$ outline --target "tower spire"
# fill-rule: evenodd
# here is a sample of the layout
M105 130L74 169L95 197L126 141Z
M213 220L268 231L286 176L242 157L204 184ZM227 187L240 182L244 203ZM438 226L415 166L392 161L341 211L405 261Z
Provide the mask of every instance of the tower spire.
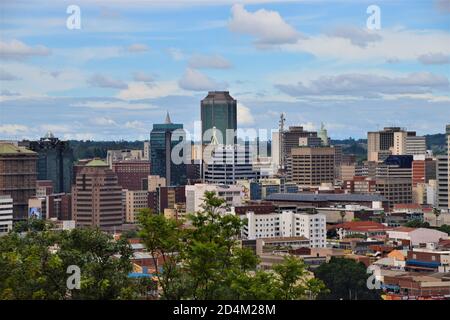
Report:
M166 116L165 120L165 124L171 124L172 123L170 117L168 110Z

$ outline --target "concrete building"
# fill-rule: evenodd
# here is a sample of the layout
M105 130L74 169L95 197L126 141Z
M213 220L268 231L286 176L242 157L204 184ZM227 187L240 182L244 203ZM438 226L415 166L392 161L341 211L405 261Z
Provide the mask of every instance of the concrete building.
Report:
M277 237L304 237L309 239L309 247L322 248L326 247L326 215L320 214L296 213L292 211L284 211L280 213L262 214L256 214L252 211L248 211L246 215L241 217L247 219L247 226L244 227L243 232L243 236L248 239L270 238Z
M446 155L441 155L436 157L437 161L436 163L437 167L436 169L437 191L437 207L440 209L448 209L450 204L449 197L449 182L448 177L449 173L448 156Z
M236 185L224 185L202 184L196 184L194 185L187 185L185 190L186 194L186 212L189 213L201 212L203 210L202 206L205 192L215 192L217 196L225 200L227 206L231 207L242 206L243 190L242 186Z
M415 136L415 132L409 132L399 127L386 127L380 131L368 132L368 152L367 157L368 161L373 161L375 162L382 161L388 156L392 154L398 155L405 154L406 150L406 136Z
M74 158L72 149L68 141L62 141L57 138L49 131L44 137L37 141L23 141L18 144L38 153L37 170L37 180L51 180L53 185L54 192L59 193L70 193L72 182L72 175Z
M150 142L148 141L144 141L143 154L142 160L145 160L150 161Z
M155 213L164 214L165 209L173 209L177 206L180 206L186 203L185 186L162 186L155 189L155 191L148 192L148 205L151 210Z
M27 218L28 212L28 199L34 197L36 193L36 184L37 176L36 165L38 157L37 153L23 147L19 147L12 144L4 143L0 143L0 195L4 195L11 196L13 200L13 216L14 220L23 220Z
M7 233L11 230L12 230L13 220L13 200L11 196L7 195L0 195L0 236Z
M166 185L166 179L157 175L149 175L147 180L148 182L148 192L152 192L156 191L158 187L165 187Z
M137 215L141 209L148 208L148 190L126 190L125 203L125 219L126 223L137 223Z
M446 124L446 129L447 147L447 173L448 177L447 192L447 197L448 207L450 210L450 124L448 124L447 126Z
M118 162L128 160L126 161L140 160L144 160L143 150L135 149L136 150L130 149L124 149L120 150L108 150L107 153L106 163L109 165L111 169L114 162Z
M87 163L76 176L75 184L72 189L72 198L73 218L76 222L77 227L98 227L104 231L113 231L121 228L124 219L123 215L122 192L122 188L118 183L117 175L111 170L106 162L98 159L94 159Z
M150 173L150 162L146 160L124 160L120 161L113 161L111 168L116 174L118 178L119 185L121 185L123 189L132 190L145 190L145 184Z
M404 246L406 245L411 247L418 247L421 245L429 244L431 243L438 244L441 239L447 239L448 237L447 233L436 230L425 228L416 228L418 229L410 228L401 227L386 231L389 240L396 243L400 243Z
M224 145L211 143L207 148L211 148L210 156L205 157L204 162L204 182L212 184L234 184L239 180L251 180L256 178L256 173L253 169L252 160L249 149L245 146L237 145Z
M297 148L292 148L290 156L288 156L287 164L288 170L288 180L300 186L318 186L323 183L334 183L335 169L335 151L333 147L301 147Z

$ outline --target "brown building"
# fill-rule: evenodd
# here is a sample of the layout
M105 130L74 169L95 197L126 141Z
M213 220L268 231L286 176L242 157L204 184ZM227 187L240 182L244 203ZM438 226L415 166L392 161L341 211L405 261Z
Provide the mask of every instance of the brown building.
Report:
M72 220L72 205L71 194L60 193L58 194L52 194L47 196L47 216L50 218L56 218L59 220Z
M36 181L37 175L36 166L38 154L23 147L19 147L8 143L0 143L0 195L8 195L12 197L13 201L13 220L22 220L27 218L28 204L28 199L34 197L36 193Z
M333 147L300 147L291 149L291 154L288 158L288 180L291 182L301 186L318 186L322 183L334 183L335 165L335 151Z
M159 187L154 191L148 193L148 204L149 208L153 210L154 213L158 213L163 214L165 209L174 209L176 204L186 203L185 186L170 186L168 187Z
M112 165L112 169L117 175L119 183L123 189L132 190L145 190L146 181L150 173L150 162L145 160L124 160L122 161L113 161Z
M106 162L98 159L94 159L87 163L79 172L76 177L75 184L72 189L72 200L73 218L76 222L77 227L98 227L102 230L107 231L112 231L122 226L123 222L122 188L118 183L117 175L110 169Z

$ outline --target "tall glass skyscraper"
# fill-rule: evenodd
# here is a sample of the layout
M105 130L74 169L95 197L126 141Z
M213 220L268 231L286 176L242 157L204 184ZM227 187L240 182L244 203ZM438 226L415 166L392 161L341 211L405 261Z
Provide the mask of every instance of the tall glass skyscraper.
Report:
M173 132L178 129L183 129L183 124L175 124L171 122L169 114L167 113L166 119L164 124L154 124L150 136L150 170L152 175L158 175L161 177L165 177L167 185L173 186L186 184L186 166L184 163L176 164L172 161L171 156L172 149L184 138L180 137L177 139L172 139ZM179 156L184 156L181 151Z
M74 161L73 150L70 146L68 141L62 141L57 138L49 131L44 137L37 141L24 141L19 144L24 146L38 153L37 170L37 180L51 180L53 184L54 193L70 193L72 185L73 163Z
M206 97L201 102L202 139L203 144L208 144L211 142L212 132L212 128L215 127L217 131L217 138L223 141L219 141L219 144L234 144L237 140L235 136L237 127L237 101L232 97L230 95L228 91L210 91ZM226 129L232 129L234 134L231 141L226 140ZM209 134L204 135L209 129Z

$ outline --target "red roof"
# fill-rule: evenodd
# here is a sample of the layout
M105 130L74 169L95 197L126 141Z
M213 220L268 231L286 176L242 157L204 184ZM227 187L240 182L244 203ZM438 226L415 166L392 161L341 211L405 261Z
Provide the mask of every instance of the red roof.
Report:
M367 231L382 230L391 229L380 223L372 221L352 221L336 225L335 228L342 228L346 230L357 231Z
M392 229L393 231L406 232L410 232L416 230L416 228L415 228L400 226L401 227L397 227Z

